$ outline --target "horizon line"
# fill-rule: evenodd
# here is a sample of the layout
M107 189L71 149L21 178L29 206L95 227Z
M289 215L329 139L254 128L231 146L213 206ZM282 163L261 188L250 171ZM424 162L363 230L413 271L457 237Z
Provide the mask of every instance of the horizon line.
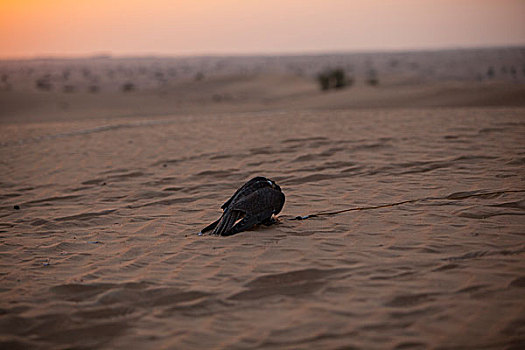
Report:
M152 53L115 54L111 52L101 51L88 52L80 54L50 54L4 57L0 57L0 61L63 60L102 59L120 59L143 58L183 58L244 57L276 57L287 56L291 57L298 56L314 56L337 55L362 54L395 53L437 52L444 51L479 50L502 49L514 49L525 48L525 43L521 44L513 44L503 45L499 44L491 45L461 46L426 47L412 48L355 49L327 50L308 50L286 51L264 52L232 52L216 53L212 52L204 53L180 53L176 54Z

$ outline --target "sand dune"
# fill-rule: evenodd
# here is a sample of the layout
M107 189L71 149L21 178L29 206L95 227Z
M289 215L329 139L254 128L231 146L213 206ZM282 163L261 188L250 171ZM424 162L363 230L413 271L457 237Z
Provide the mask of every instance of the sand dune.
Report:
M525 187L525 118L522 85L506 82L435 81L422 84L386 84L373 87L360 83L342 91L321 93L311 78L279 74L228 75L181 81L152 90L79 92L13 90L1 92L0 175L0 348L70 349L75 348L132 349L198 349L207 348L238 349L521 349L524 345L525 244L523 240ZM245 181L256 175L271 177L282 187L287 199L277 225L257 228L231 237L196 236L200 230L219 215L218 207ZM399 203L391 206L295 220L298 215Z
M241 112L322 110L451 107L525 107L525 84L491 83L447 82L418 85L369 87L365 85L356 86L340 91L321 92L313 79L282 75L277 76L231 77L212 79L205 82L185 82L161 91L139 91L128 93L115 92L100 94L79 93L75 94L28 92L0 92L0 103L2 107L1 121L5 123L27 122L87 120L91 119L133 117L137 118L192 114L216 114Z
M42 59L0 62L0 122L81 120L98 118L141 117L195 113L203 114L258 111L366 108L390 108L504 106L525 106L525 68L523 64L524 48L502 48L495 49L318 55L314 56L292 56L164 58L147 57L141 58ZM316 76L327 69L342 68L351 84L347 89L325 92L320 91ZM368 85L372 73L378 85Z

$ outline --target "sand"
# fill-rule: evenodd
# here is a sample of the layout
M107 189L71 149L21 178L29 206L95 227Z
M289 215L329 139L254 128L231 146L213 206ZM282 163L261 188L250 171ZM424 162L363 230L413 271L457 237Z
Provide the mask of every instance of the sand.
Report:
M321 349L521 349L525 344L525 173L525 108L521 107L520 84L500 82L478 83L459 81L373 88L365 86L323 94L307 79L265 74L254 77L205 82L210 90L186 87L198 82L180 82L191 99L174 108L177 94L162 100L159 91L109 92L94 94L25 91L5 91L0 96L4 100L0 131L0 238L0 348L69 349L73 348L150 349L254 348ZM275 180L288 197L277 226L261 227L230 237L196 236L201 229L220 215L220 205L244 182L258 174ZM209 99L213 84L247 94L242 101L216 102ZM407 202L403 204L294 221L298 215ZM69 110L61 110L56 100L69 102ZM278 91L271 90L276 81L283 81Z

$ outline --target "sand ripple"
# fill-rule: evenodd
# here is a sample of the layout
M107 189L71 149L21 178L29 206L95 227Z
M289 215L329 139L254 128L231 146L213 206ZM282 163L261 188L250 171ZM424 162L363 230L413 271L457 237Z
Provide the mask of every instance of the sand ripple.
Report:
M291 112L159 118L141 122L123 119L113 124L88 125L85 129L65 122L59 127L41 123L36 136L1 143L0 219L0 348L266 348L423 349L522 348L525 344L525 175L524 110L514 109L375 110L371 111ZM276 179L288 197L278 225L258 228L229 238L199 237L195 233L219 215L219 206L240 184L256 174ZM296 216L371 206L375 207L293 221Z

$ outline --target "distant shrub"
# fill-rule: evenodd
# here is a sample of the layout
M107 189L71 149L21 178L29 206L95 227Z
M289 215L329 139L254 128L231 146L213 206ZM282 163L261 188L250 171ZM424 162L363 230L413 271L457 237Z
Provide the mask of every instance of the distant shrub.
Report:
M510 73L515 80L517 77L517 71L515 67L513 66L511 66L510 69Z
M9 78L8 74L2 74L1 78L0 89L3 90L7 90L5 91L11 90L11 85L9 82Z
M495 75L495 71L493 66L489 66L487 70L487 74L486 72L487 78L492 79L493 79Z
M199 72L195 74L194 79L195 81L199 81L203 80L205 76L204 75L202 72Z
M130 82L129 82L122 84L121 90L124 92L131 92L135 90L136 90L136 88L134 84Z
M36 88L43 91L49 91L52 89L52 85L49 80L48 78L44 77L36 80L35 83Z
M91 85L88 87L88 91L91 93L98 93L100 89L98 85Z
M159 85L166 85L168 81L168 80L164 73L160 71L157 71L154 75L155 78Z
M341 68L334 69L330 69L318 74L317 76L317 80L319 84L321 90L324 91L331 89L341 89L346 87L352 85L353 81L352 79L348 79L346 75L345 70Z

